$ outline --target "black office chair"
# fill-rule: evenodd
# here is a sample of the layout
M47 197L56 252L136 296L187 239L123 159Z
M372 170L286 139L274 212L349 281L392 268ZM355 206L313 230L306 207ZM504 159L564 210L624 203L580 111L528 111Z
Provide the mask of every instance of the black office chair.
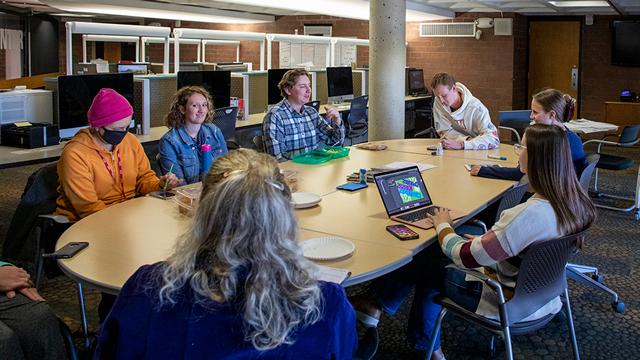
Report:
M261 135L256 135L252 139L257 151L259 152L263 152L264 154L265 150L263 136Z
M495 335L501 336L505 344L506 358L513 359L511 336L533 332L545 326L554 318L556 314L550 314L536 320L528 321L522 321L556 297L560 296L562 300L570 335L574 357L579 360L579 352L568 293L565 272L565 266L569 257L575 250L578 239L584 237L584 232L532 244L524 252L512 299L506 299L501 284L495 280L476 270L449 265L459 271L478 279L488 286L495 294L498 300L499 320L494 320L474 313L463 308L447 297L440 296L436 297L436 302L443 306L437 320L436 325L432 333L432 342L426 356L429 358L433 350L443 317L449 312L461 318L488 330Z
M616 171L629 169L634 164L634 160L627 157L603 153L601 151L603 145L608 146L614 146L620 148L626 148L631 147L639 143L640 125L625 126L616 141L604 140L612 136L608 136L601 140L589 140L584 143L585 146L591 143L597 144L597 148L596 153L600 155L600 159L597 164L596 168L594 184L594 193L596 197L604 197L630 201L634 203L627 207L617 207L600 204L596 204L597 207L624 212L628 212L635 211L635 219L640 221L640 172L638 172L635 190L633 198L608 194L599 191L598 186L598 181L599 169L604 169Z
M492 226L500 217L503 211L511 208L519 204L527 190L529 185L528 183L521 183L508 190L502 195L495 214L495 218L486 220L490 222L487 224L478 218L472 218L462 225L456 228L456 232L463 234L481 235L487 232L488 228Z
M616 312L620 313L624 312L625 308L624 302L620 301L618 294L608 287L603 284L603 277L598 271L597 267L572 263L568 263L566 269L566 273L568 277L583 284L604 292L610 295L612 300L611 303L612 307ZM588 191L593 173L600 158L600 154L589 154L586 159L587 165L580 176L579 180L582 187L585 191ZM587 274L591 274L591 276L587 276Z
M316 111L319 111L320 105L320 101L316 100L315 101L311 101L305 104L307 106L313 107Z
M529 125L531 121L530 117L531 115L531 110L513 110L511 111L499 111L498 117L499 119L499 129L507 130L513 133L516 137L517 143L521 143L521 137L525 130Z
M213 124L220 128L227 143L227 147L230 149L236 149L239 147L235 139L236 125L238 110L237 106L230 106L228 107L218 108L214 110L213 119Z
M346 132L345 140L349 140L349 145L351 145L367 141L368 131L368 95L362 95L364 96L357 97L352 100L350 107L349 114L345 122Z

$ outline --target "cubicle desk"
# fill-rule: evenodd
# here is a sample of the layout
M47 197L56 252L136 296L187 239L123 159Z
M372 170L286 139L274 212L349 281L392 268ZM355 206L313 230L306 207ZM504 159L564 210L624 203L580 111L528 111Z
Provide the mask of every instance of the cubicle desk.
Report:
M60 158L65 142L57 145L39 148L29 149L20 148L5 146L0 146L0 169L15 167L38 163L43 163L56 160ZM136 135L141 143L149 143L157 141L161 138L164 133L168 131L168 128L164 126L150 128L150 133L146 135Z
M411 261L413 255L435 241L435 231L413 228L421 235L418 240L400 241L385 231L384 226L395 223L388 219L376 187L372 183L367 189L350 193L336 190L335 186L344 183L348 174L361 168L377 166L393 161L420 161L438 166L423 173L428 190L436 204L466 211L468 217L484 208L512 186L514 182L471 177L463 166L465 159L448 156L433 156L389 150L376 152L352 148L348 158L334 160L326 164L313 166L288 163L281 164L282 168L299 171L298 190L322 193L322 202L316 207L296 210L302 240L319 236L342 236L354 242L356 249L351 257L335 261L324 261L323 265L347 269L353 273L344 285L353 285L385 274ZM111 293L117 293L126 280L138 267L165 259L181 234L187 230L192 219L180 214L175 202L143 197L113 206L84 218L73 225L61 236L56 245L57 249L72 241L88 241L90 246L71 259L58 261L64 272L73 279ZM406 141L426 146L425 138Z
M604 122L614 124L620 126L640 124L640 103L624 102L605 102L605 117Z

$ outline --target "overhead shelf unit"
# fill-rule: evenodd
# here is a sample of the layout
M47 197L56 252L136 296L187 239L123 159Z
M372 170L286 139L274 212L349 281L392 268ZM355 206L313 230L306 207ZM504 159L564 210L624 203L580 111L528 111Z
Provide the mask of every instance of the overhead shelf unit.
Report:
M243 40L258 41L260 42L260 69L265 70L264 57L265 57L264 50L266 38L266 34L257 32L245 32L233 31L213 30L186 28L177 28L173 30L173 37L178 40L174 46L174 71L176 74L179 70L179 51L180 39L199 39L203 41L218 40L226 40L239 41ZM237 53L239 54L239 43Z
M73 74L72 40L73 34L124 36L143 37L141 36L152 37L160 37L164 39L164 52L163 73L169 73L169 37L171 32L171 28L165 27L129 25L83 22L66 22L66 71L67 75Z
M267 68L270 69L272 68L272 42L284 42L306 44L322 44L327 45L325 52L326 60L325 64L331 64L331 37L314 36L304 35L278 34L267 34Z
M369 39L346 38L336 37L331 37L331 47L330 45L331 52L331 66L336 66L335 61L336 45L344 45L365 46L369 46Z
M140 63L140 38L136 36L127 36L105 35L96 35L82 34L83 63L87 63L87 42L91 41L92 42L102 41L105 42L116 42L131 43L135 43L136 48L135 55L136 56L135 61Z
M155 44L164 43L164 38L158 37L141 37L141 44L142 42L141 51L141 58L146 60L146 45L151 44ZM188 44L197 45L197 62L203 62L202 57L203 52L202 47L202 41L199 39L180 39L180 44ZM175 38L169 38L169 42L175 46Z
M202 61L206 63L206 46L209 45L235 45L236 47L236 57L235 62L240 62L240 41L236 40L202 40Z

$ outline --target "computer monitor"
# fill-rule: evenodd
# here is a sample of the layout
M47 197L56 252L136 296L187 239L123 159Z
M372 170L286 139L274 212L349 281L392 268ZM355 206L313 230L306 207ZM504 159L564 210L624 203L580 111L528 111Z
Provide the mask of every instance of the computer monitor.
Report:
M328 92L329 102L338 103L348 99L353 99L353 92L352 67L327 67L326 70L327 76Z
M58 103L58 118L60 133L60 137L64 139L73 137L77 131L88 126L87 113L95 96L103 88L111 88L126 98L133 107L134 103L134 96L133 73L110 73L108 74L82 75L76 75L60 76L58 79L58 91L57 95Z
M276 104L282 100L283 98L280 91L278 87L279 82L281 81L284 75L288 71L292 69L288 68L285 68L283 69L269 69L267 73L268 82L268 86L267 90L268 94L268 100L267 104L270 105Z
M131 73L144 75L148 74L148 64L144 63L145 64L117 64L117 69L118 73L124 73L131 72Z
M201 86L205 88L212 97L215 108L230 107L231 79L231 71L179 71L177 77L177 88L179 89L185 86Z
M422 94L426 94L427 90L424 81L423 69L409 69L407 73L407 77L409 94L413 95Z

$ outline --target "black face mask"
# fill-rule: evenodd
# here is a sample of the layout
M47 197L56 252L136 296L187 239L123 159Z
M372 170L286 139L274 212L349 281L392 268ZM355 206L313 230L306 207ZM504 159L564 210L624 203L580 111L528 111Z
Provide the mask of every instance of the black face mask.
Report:
M127 133L127 130L123 131L111 130L104 128L103 127L104 133L100 136L104 139L103 140L112 145L115 146L122 142Z

